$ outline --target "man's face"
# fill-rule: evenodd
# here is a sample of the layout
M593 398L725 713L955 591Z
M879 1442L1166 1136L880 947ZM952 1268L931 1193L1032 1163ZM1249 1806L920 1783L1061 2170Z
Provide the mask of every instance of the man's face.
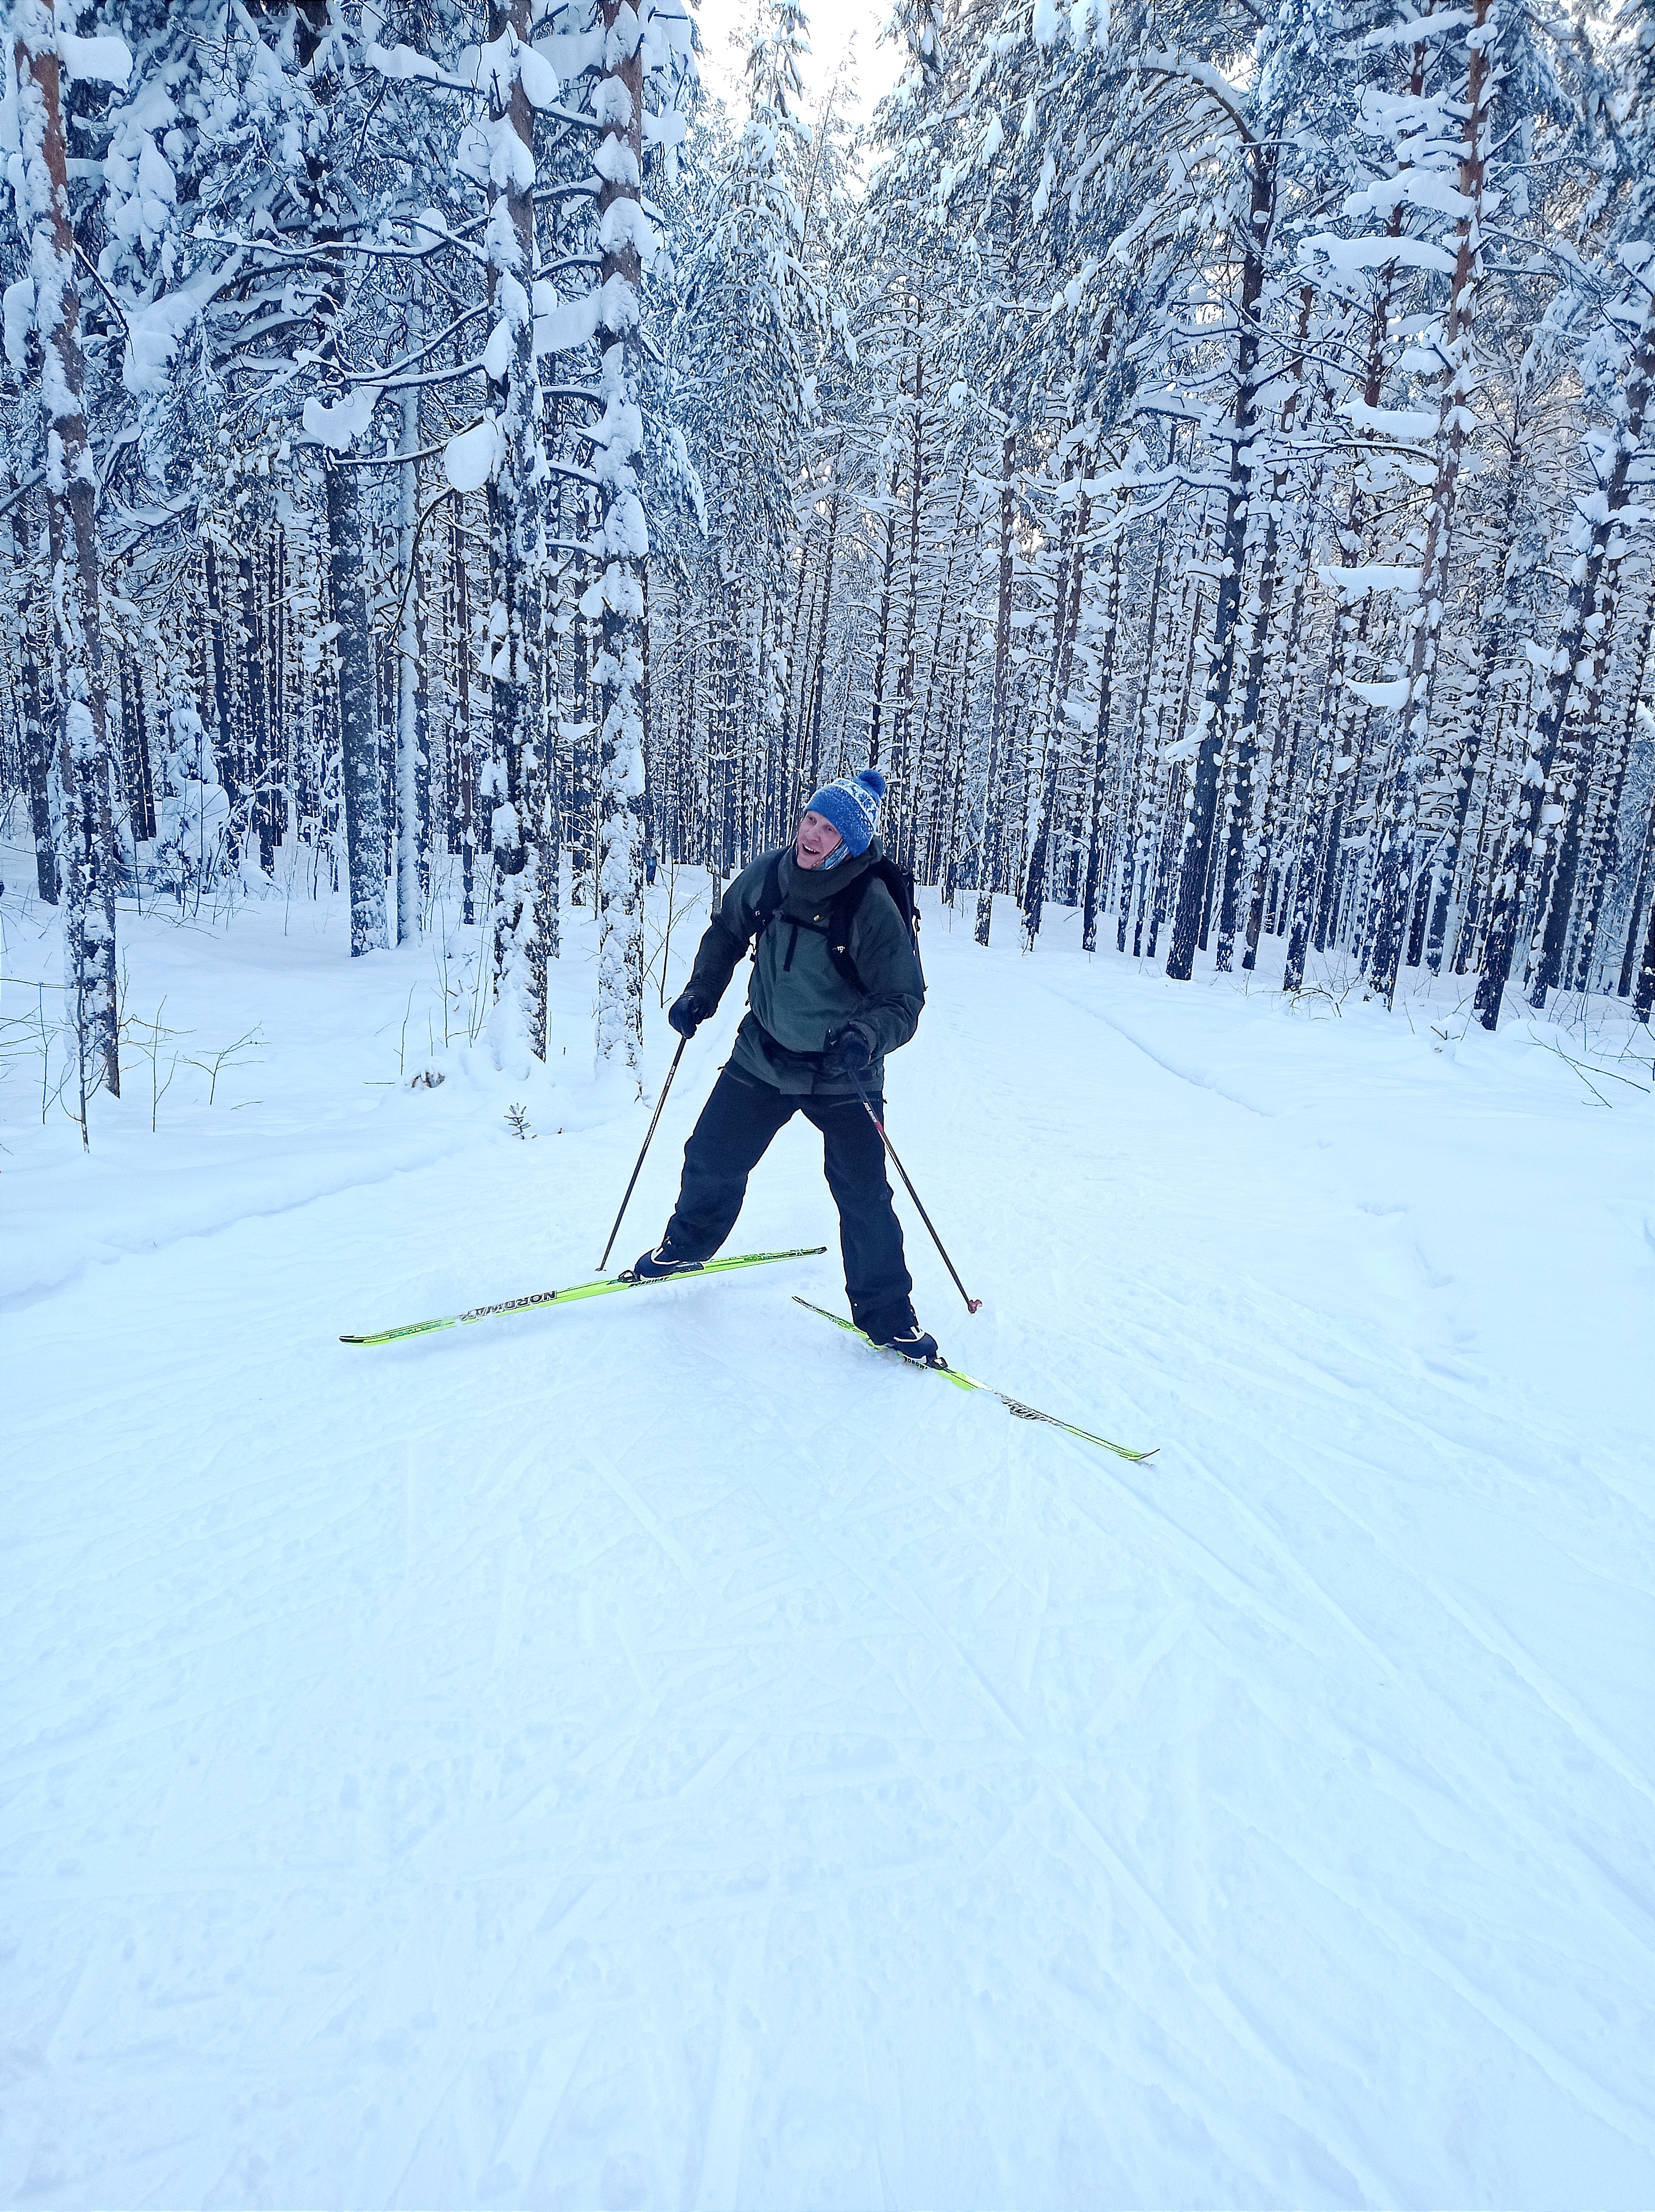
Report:
M795 838L795 860L800 870L812 871L820 867L840 846L843 841L838 832L824 817L812 810L806 810L802 816Z

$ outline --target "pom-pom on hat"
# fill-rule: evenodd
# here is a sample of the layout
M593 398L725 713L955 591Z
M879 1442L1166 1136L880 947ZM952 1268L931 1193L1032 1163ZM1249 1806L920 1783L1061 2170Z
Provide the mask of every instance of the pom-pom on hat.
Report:
M885 790L885 779L877 769L867 768L823 787L807 800L806 811L813 811L831 823L838 832L849 855L859 856L865 852L877 828L879 806Z

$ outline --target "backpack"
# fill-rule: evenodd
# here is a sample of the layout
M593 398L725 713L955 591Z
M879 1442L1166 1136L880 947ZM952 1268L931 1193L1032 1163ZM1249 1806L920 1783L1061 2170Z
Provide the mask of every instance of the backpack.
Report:
M788 916L788 926L826 935L829 957L837 972L858 992L866 989L849 951L849 936L863 896L874 881L882 882L908 930L917 964L920 961L918 937L920 923L912 872L883 855L843 890L832 895L827 902L828 919L825 928ZM783 903L779 879L782 851L778 848L767 866L757 905L751 956L757 961L759 943L768 927L777 917Z

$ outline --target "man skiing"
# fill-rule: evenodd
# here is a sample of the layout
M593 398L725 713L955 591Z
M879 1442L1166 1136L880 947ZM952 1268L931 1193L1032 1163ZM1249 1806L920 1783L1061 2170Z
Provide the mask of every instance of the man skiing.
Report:
M679 1198L660 1246L640 1256L630 1273L645 1281L697 1268L721 1248L738 1218L750 1172L793 1112L801 1109L823 1134L824 1173L839 1212L847 1290L855 1323L875 1343L922 1363L940 1358L935 1339L918 1326L879 1130L862 1103L865 1097L882 1117L883 1057L913 1036L924 1000L924 982L911 931L877 870L883 848L874 833L885 784L878 771L870 768L824 786L808 800L792 846L761 855L733 881L700 944L687 987L668 1012L672 1027L687 1039L716 1009L739 958L757 935L747 1014L686 1146Z

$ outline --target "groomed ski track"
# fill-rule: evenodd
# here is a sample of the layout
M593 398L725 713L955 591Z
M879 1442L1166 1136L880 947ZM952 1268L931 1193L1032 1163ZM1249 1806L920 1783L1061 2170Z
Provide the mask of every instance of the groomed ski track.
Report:
M439 1054L442 1088L411 1093L433 995L428 951L346 963L340 934L255 905L216 938L122 917L137 1004L215 1046L258 1024L260 1063L162 1103L154 1138L143 1062L84 1163L11 1083L0 1176L6 1588L0 1830L8 2086L0 2106L0 2201L54 2206L1646 2206L1655 2200L1655 1566L1646 1376L1655 1299L1654 1100L1596 1108L1539 1028L1459 1038L1446 1000L1387 1018L1355 994L1323 1022L1204 971L1182 988L1109 952L1088 964L1063 914L1025 959L1003 903L985 956L926 902L927 1018L891 1072L891 1132L984 1311L970 1321L902 1200L922 1317L971 1374L1160 1455L1140 1469L894 1367L791 1307L791 1290L843 1309L818 1139L796 1121L757 1176L739 1248L830 1242L827 1258L360 1353L339 1331L502 1298L591 1270L643 1131L645 1109L586 1080L592 947L571 916L551 1085ZM624 1263L660 1232L684 1139L734 1030L735 998L687 1054L616 1255ZM33 977L55 956L9 899L8 969ZM651 1002L651 1080L673 1042Z

